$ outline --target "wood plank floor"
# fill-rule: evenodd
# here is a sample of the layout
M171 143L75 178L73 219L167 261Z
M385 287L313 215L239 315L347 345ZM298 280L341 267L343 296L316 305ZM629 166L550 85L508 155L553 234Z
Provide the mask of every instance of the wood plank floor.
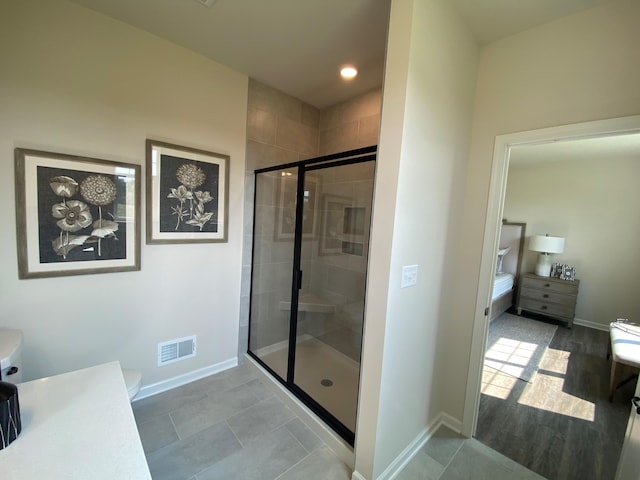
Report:
M539 370L530 383L511 378L495 378L495 383L502 383L504 394L493 396L495 391L488 390L492 395L482 393L476 437L479 441L550 480L594 479L610 480L614 477L630 411L630 402L635 389L635 381L631 381L617 390L612 403L608 399L608 388L610 364L606 357L609 333L576 325L570 330L560 324L540 364Z

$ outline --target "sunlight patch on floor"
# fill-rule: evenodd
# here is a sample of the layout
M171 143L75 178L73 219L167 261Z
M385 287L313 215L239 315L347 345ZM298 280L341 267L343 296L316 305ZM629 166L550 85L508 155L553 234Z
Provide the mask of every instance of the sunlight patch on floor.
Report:
M500 373L498 370L484 368L482 378L481 393L486 395L505 400L508 398L513 388L518 380L518 378Z
M539 370L535 373L531 383L527 385L518 401L519 404L591 422L595 421L595 404L565 392L565 380L564 375L567 371L570 352L548 348L545 357L539 366Z
M518 341L502 337L492 345L486 353L485 358L485 364L490 367L504 374L511 375L517 377L521 376L525 368L529 363L535 352L538 347L536 344Z
M548 347L538 367L541 370L555 373L565 375L567 372L570 355L570 352L562 350L555 349Z
M516 383L531 360L538 346L538 344L523 342L503 337L500 337L487 351L485 357L485 367L490 367L483 369L482 385L481 392L484 394L503 399L507 398Z

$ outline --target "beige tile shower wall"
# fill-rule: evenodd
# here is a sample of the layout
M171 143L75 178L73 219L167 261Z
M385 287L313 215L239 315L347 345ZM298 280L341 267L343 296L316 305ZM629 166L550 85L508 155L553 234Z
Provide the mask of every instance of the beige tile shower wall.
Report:
M250 299L253 228L254 170L289 163L318 156L320 110L293 97L250 78L248 87L247 142L245 189L245 215L241 296L241 312L238 351L240 360L247 349ZM282 288L273 279L283 274L285 269L290 276L292 253L287 242L273 242L273 233L264 233L275 226L275 215L268 216L256 220L257 235L261 235L261 252L256 252L258 265L254 274L254 288L260 318L256 318L257 337L261 346L280 341L288 330L285 315L276 299L289 297L284 290L280 295L273 293L273 288ZM281 283L289 290L287 279L283 279Z
M350 150L377 144L380 119L381 100L382 94L381 87L359 96L323 110L320 115L320 129L319 152L321 156Z
M250 298L251 250L253 238L253 222L254 170L294 162L305 159L377 144L380 118L381 98L381 89L376 89L322 111L297 99L250 78L248 89L247 146L245 192L245 214L240 329L238 350L240 360L247 348ZM366 264L361 261L362 257L340 256L318 259L318 246L315 238L316 244L310 245L305 243L303 263L303 269L311 274L305 276L305 288L311 287L320 291L337 305L344 306L362 297ZM261 304L260 333L261 341L276 340L282 335L284 326L280 320L276 320L272 331L267 334L269 319L280 319L282 313L274 302L261 294L270 290L266 285L257 285ZM357 168L352 167L348 178L332 179L321 186L321 193L340 194L346 186L350 196L371 198L370 185L355 187L362 180L356 172ZM258 270L265 282L273 283L274 265L269 264L263 255ZM272 247L281 248L275 242ZM261 220L259 229L264 227Z
M318 109L255 80L250 78L248 92L248 109L247 132L248 145L247 160L247 171L252 174L254 170L317 156L318 150L320 113Z

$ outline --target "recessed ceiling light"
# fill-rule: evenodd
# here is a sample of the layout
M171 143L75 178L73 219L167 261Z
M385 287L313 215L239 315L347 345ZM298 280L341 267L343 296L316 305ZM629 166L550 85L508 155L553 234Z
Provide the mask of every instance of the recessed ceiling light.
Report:
M341 67L340 73L343 79L347 80L351 80L352 79L356 76L358 72L356 68L352 66L346 66L342 68Z

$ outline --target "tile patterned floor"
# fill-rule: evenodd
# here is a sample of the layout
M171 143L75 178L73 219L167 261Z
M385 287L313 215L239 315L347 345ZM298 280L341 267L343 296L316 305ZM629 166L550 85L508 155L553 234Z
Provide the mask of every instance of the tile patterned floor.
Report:
M404 468L395 480L544 480L542 477L493 450L474 439L468 439L461 436L446 427L441 426L423 447Z
M259 378L252 367L242 365L181 387L134 402L133 410L153 480L159 480L350 480L352 472ZM542 478L472 439L466 439L442 426L398 476L397 480L424 480L517 479L530 480Z
M287 480L320 478L330 480L349 480L352 473L315 434L281 401L262 382L251 367L242 365L187 385L133 403L134 414L153 480L195 480L234 479Z

